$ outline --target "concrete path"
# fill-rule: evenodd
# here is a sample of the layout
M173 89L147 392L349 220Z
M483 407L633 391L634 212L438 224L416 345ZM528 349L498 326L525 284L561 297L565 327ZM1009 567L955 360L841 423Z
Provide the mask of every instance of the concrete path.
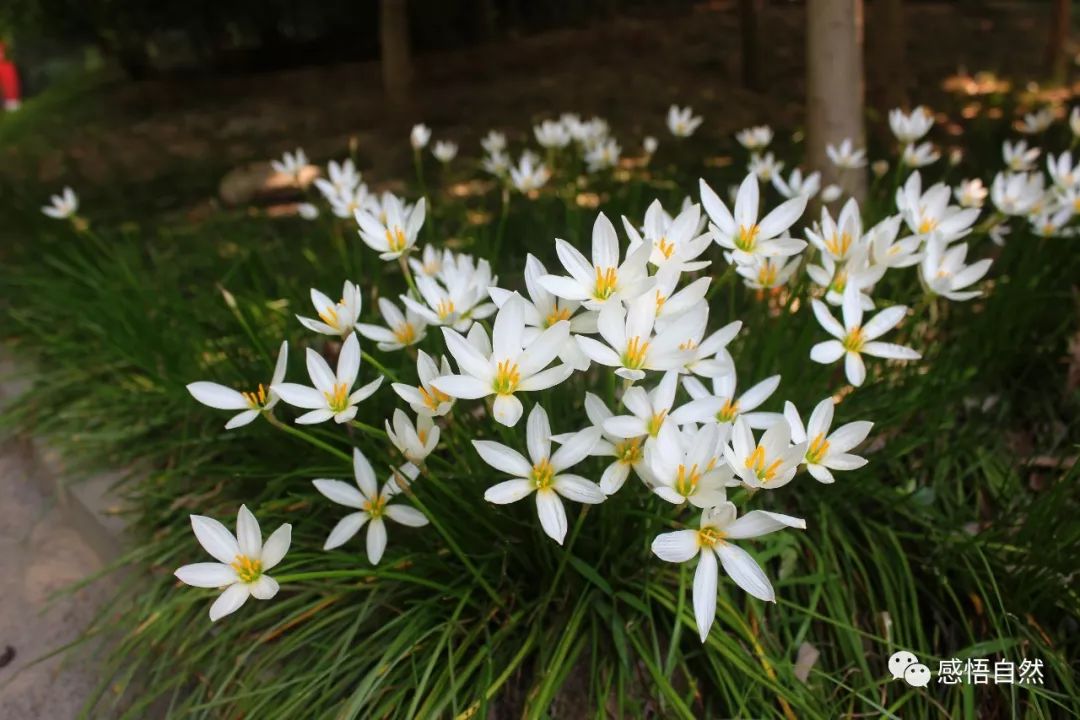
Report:
M42 482L37 473L43 472L23 442L11 441L0 444L0 627L0 718L15 720L67 720L76 716L97 681L91 647L33 664L35 660L76 639L109 597L109 590L102 582L68 595L53 595L102 567L103 561L73 524L55 494L47 492L51 482Z

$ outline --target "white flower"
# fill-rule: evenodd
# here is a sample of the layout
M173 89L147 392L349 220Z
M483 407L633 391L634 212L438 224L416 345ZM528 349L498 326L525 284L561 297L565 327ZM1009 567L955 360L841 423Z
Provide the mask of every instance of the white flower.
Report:
M827 203L833 202L841 197L843 192L842 188L835 184L830 184L823 189L821 195L822 200Z
M1050 237L1060 234L1065 226L1071 218L1073 213L1071 204L1052 212L1042 212L1037 214L1031 218L1031 226L1035 233L1044 237Z
M1033 147L1029 149L1026 141L1022 140L1012 143L1007 140L1003 142L1003 159L1009 170L1016 172L1027 172L1034 169L1034 164L1038 157L1041 151L1038 147Z
M384 422L387 435L391 442L411 464L421 465L429 454L436 448L440 433L439 427L435 425L430 414L418 413L414 427L405 412L397 408L392 416L393 424L388 420Z
M412 127L410 134L410 143L414 150L418 151L426 147L431 137L431 129L427 126L423 124L417 124Z
M319 211L318 207L311 203L301 203L296 206L297 215L303 219L308 220L313 220L317 219L319 215Z
M670 132L676 137L682 138L691 136L702 123L702 117L693 115L692 107L679 108L677 105L671 105L667 114L667 126Z
M629 387L622 396L622 404L632 414L613 416L604 421L602 426L605 434L622 439L645 438L647 443L655 440L658 434L668 420L675 397L678 380L678 373L669 371L651 391L647 392L640 386Z
M445 357L441 357L441 366L436 364L433 358L422 350L418 350L417 367L419 386L412 386L402 383L395 383L391 386L399 396L408 403L413 410L420 415L443 416L450 412L453 404L453 398L434 387L431 383L438 377L452 374L453 371Z
M928 142L917 144L913 143L906 145L902 154L902 160L908 167L919 168L933 163L940 159L940 152L936 150L932 144Z
M736 265L736 272L743 278L746 286L756 290L765 290L780 287L787 283L790 278L800 266L801 261L799 257L783 258L770 258L755 256L751 263L740 263Z
M1054 117L1052 108L1045 106L1032 113L1025 114L1022 120L1018 125L1020 132L1031 135L1040 133L1049 128L1053 121Z
M615 167L618 163L621 152L621 148L617 142L613 139L608 138L597 142L594 146L587 150L585 157L588 172L596 172L605 169Z
M731 434L731 446L724 446L724 457L744 484L754 489L775 489L787 484L793 479L806 450L806 441L791 445L791 427L782 416L766 429L759 441L755 441L747 418L741 417L735 421Z
M597 328L605 343L579 334L575 337L583 352L596 362L616 369L615 374L634 382L644 378L646 370L677 370L691 359L688 350L679 346L690 336L695 319L692 315L686 314L676 318L654 336L653 332L657 309L655 300L646 294L631 302L627 310L619 303L606 304L600 311L597 320Z
M405 294L400 298L407 307L432 325L453 327L461 332L467 330L474 321L489 317L497 309L493 303L485 302L488 298L488 288L497 283L497 278L492 277L490 265L485 259L475 263L471 256L461 255L444 257L440 271L434 276L420 276L416 278L416 285L423 303Z
M980 214L979 208L961 208L950 204L951 192L949 187L943 183L936 183L924 192L921 191L921 175L914 171L908 178L903 188L896 190L896 204L911 232L920 235L928 235L932 233L943 238L947 243L965 236Z
M803 176L801 169L794 168L786 181L779 172L772 177L772 184L783 197L790 199L799 196L803 196L809 199L815 196L820 188L821 172L813 172Z
M352 333L357 324L362 307L362 295L359 286L345 280L340 302L336 303L323 293L315 289L310 290L311 300L320 319L317 320L297 315L297 319L308 329L318 333L346 337Z
M967 243L959 243L949 248L940 238L932 237L927 244L926 252L920 267L922 278L930 291L954 301L964 301L981 295L981 291L975 290L965 291L964 289L981 279L988 271L993 261L988 258L969 265L964 264L968 249Z
M295 180L299 178L301 171L307 166L308 162L306 155L301 148L297 148L294 153L285 152L281 159L271 161L271 167L276 172L288 175Z
M806 229L806 237L817 249L835 261L843 262L862 247L862 223L858 202L852 197L843 206L836 221L834 221L828 209L823 206L820 226L816 230Z
M310 411L296 419L297 424L311 424L323 422L332 418L339 424L351 420L357 413L357 404L375 392L383 381L382 376L352 392L352 387L358 375L360 364L360 353L359 342L355 334L350 334L342 345L338 359L336 374L332 372L325 359L311 348L306 350L306 363L314 388L294 383L278 383L271 385L271 391L277 393L287 404Z
M442 271L444 267L454 263L454 254L449 250L439 249L430 244L424 246L420 258L409 257L409 265L413 272L419 275L427 277L437 277Z
M604 428L606 421L614 416L600 397L588 391L585 397L585 410L592 426L600 430L602 435L589 453L594 456L611 457L616 458L602 473L599 485L604 494L609 496L617 492L623 486L632 468L647 483L652 485L647 468L644 464L643 444L645 437L622 438L607 432ZM556 442L565 442L569 436L552 437Z
M582 305L578 302L565 300L552 295L539 281L548 271L539 260L530 253L526 256L524 276L527 291L529 296L528 300L515 293L496 287L489 288L489 292L496 305L500 307L510 298L515 298L525 304L524 320L526 325L524 340L528 345L544 330L561 321L569 321L571 333L594 334L597 330L597 314L591 311L577 312ZM576 370L586 371L591 363L572 336L568 336L558 350L558 357Z
M340 164L332 160L328 164L327 169L329 179L323 178L315 178L314 184L327 200L332 202L335 197L352 194L353 190L360 184L361 176L357 170L352 159L346 159ZM351 217L351 212L340 217Z
M651 247L644 244L632 251L628 249L625 260L620 264L618 236L612 222L601 212L594 223L592 235L592 259L591 263L572 245L561 239L556 239L557 255L570 276L544 275L538 282L551 293L564 299L582 302L588 309L598 309L612 302L629 301L645 293L651 286L653 281L647 275L646 264L651 252Z
M735 396L737 378L733 366L730 372L713 379L713 392L709 392L697 378L684 378L683 385L693 399L673 412L673 420L678 426L690 423L707 423L730 424L743 417L751 428L763 429L772 425L781 418L778 412L753 412L770 398L780 384L781 375L773 375L752 386L739 396Z
M993 204L1004 214L1013 216L1026 215L1034 210L1042 203L1044 191L1043 176L1037 173L998 173L992 182L990 194Z
M1073 165L1071 151L1065 151L1055 158L1051 153L1047 155L1047 166L1048 172L1054 184L1060 188L1067 189L1075 187L1080 181L1080 163Z
M287 367L288 351L288 343L282 341L270 384L270 392L260 383L256 391L240 392L216 383L203 381L188 384L187 389L198 402L215 409L232 410L242 410L225 424L225 429L232 429L246 425L254 421L262 412L272 410L279 400L279 396L271 388L283 381Z
M763 155L753 154L748 165L748 172L754 175L762 182L769 182L782 171L784 163L776 160L772 152Z
M844 357L846 377L853 386L860 386L865 378L865 367L861 354L900 360L914 360L922 358L919 353L907 347L875 340L897 325L905 316L908 308L904 306L893 306L880 311L863 326L863 310L858 291L854 286L849 285L844 292L842 306L844 325L840 324L831 314L824 303L816 299L812 300L812 308L815 316L821 326L836 339L818 343L811 348L810 357L813 361L828 365Z
M1080 107L1074 107L1070 113L1069 118L1069 124L1072 134L1076 137L1080 137Z
M863 442L874 425L868 421L859 421L848 423L830 433L834 412L834 400L829 396L816 405L805 428L795 406L789 402L785 403L784 415L790 427L792 440L797 443L808 442L803 460L809 473L819 482L832 483L835 479L831 471L848 471L863 467L867 462L864 458L848 453L851 449Z
M762 150L770 144L773 138L773 132L771 128L765 125L746 128L736 133L735 138L743 147L752 152Z
M489 487L485 493L485 500L500 505L519 501L535 493L538 516L545 533L559 544L563 543L567 529L567 519L560 496L579 503L600 504L607 498L599 486L583 477L563 472L585 459L600 437L599 428L588 428L577 433L563 443L557 451L551 453L551 430L546 411L538 403L530 413L527 423L527 444L529 460L513 449L492 441L474 440L473 444L482 459L494 468L515 478Z
M357 324L356 329L365 338L376 341L378 349L384 352L398 350L417 344L425 338L427 325L423 317L414 312L411 308L407 307L404 314L393 302L381 296L378 300L380 312L388 327L369 324Z
M652 247L648 261L659 268L671 266L681 271L699 270L709 265L709 261L695 261L712 243L712 233L700 233L701 213L698 204L689 204L673 219L666 213L658 200L654 200L647 208L644 219L643 235L624 215L622 219L624 228L631 242L628 253L632 254L643 243L647 243Z
M687 502L699 508L713 507L726 501L726 487L732 479L732 469L722 460L722 451L728 428L709 423L699 428L691 426L682 432L672 423L663 426L654 442L646 442L644 454L654 486L653 492L666 501L677 505Z
M479 325L476 335L480 348L450 328L442 328L448 349L457 363L460 374L440 376L431 383L449 396L464 399L477 399L494 395L493 416L502 425L514 426L520 418L524 408L515 393L543 390L565 381L574 370L569 365L561 364L548 368L569 333L570 322L559 321L539 334L529 343L525 342L525 304L520 296L505 302L496 315L491 346L487 345L487 335Z
M523 154L517 166L509 168L511 181L517 190L525 194L543 187L550 178L550 171L544 163L536 163L531 156Z
M221 523L209 517L190 515L193 530L200 545L218 561L192 564L178 568L174 574L182 582L193 587L225 589L211 606L209 613L212 622L236 611L252 596L261 600L268 600L274 597L280 589L278 583L265 573L280 563L289 549L291 541L291 524L283 524L263 543L258 521L245 506L241 506L237 518L237 532L235 536Z
M893 133L902 144L911 145L926 135L934 124L934 117L927 107L919 105L907 115L901 108L892 109L889 113L889 125Z
M407 505L389 503L391 499L402 491L398 483L415 479L417 472L415 467L407 465L394 473L379 491L373 468L360 450L354 448L353 459L355 486L339 480L319 479L311 481L318 491L333 502L357 510L343 517L331 531L322 549L329 550L342 546L367 524L366 550L369 561L375 566L379 563L386 547L387 537L386 518L411 528L426 526L429 521L420 511Z
M850 138L845 138L838 147L830 143L826 145L826 153L832 163L837 167L843 169L857 169L865 166L867 162L866 157L866 150L863 148L854 149L853 142Z
M58 219L67 219L73 217L76 213L79 205L77 196L71 187L65 187L61 193L54 195L50 197L50 204L41 208L43 214L51 218Z
M886 268L897 268L908 267L918 263L922 257L919 251L922 247L923 235L911 235L898 240L898 236L902 220L901 215L894 215L886 218L866 232L864 238L871 248L871 256L873 265ZM856 271L856 284L860 287L866 287L871 279ZM841 299L837 298L828 301L839 304ZM866 270L867 275L872 271Z
M487 134L481 141L482 148L489 154L493 155L502 153L506 150L507 144L507 139L504 133L494 130L490 130Z
M700 322L692 333L679 347L688 353L689 358L683 367L683 372L701 376L714 378L734 372L734 363L726 347L736 337L742 326L741 321L733 321L710 334L708 338L704 338L707 322ZM707 321L707 312L704 317Z
M962 207L969 208L981 208L989 192L982 180L978 178L963 180L960 185L954 189L954 195L956 200Z
M785 201L758 221L760 193L756 177L751 173L743 181L739 188L734 204L734 213L728 211L727 206L704 181L700 181L701 202L712 222L711 228L714 238L719 245L731 251L737 261L747 262L755 255L770 257L777 256L790 256L798 253L807 245L803 241L781 237L801 216L806 206L807 197L801 195Z
M325 196L330 205L332 213L337 217L342 218L354 219L356 212L370 203L370 196L367 186L361 183L353 188L345 188L333 191L333 194Z
M394 260L413 249L426 216L426 198L421 198L411 210L396 196L386 194L383 198L381 211L377 213L369 208L363 208L356 211L355 218L359 226L359 233L362 241L371 248L379 253L380 259L387 261Z
M534 126L533 130L538 144L545 148L563 148L567 146L572 139L570 129L562 122L550 120L545 120L538 125Z
M682 563L699 556L693 584L693 598L694 612L700 639L704 644L715 618L718 572L717 557L726 572L738 586L758 599L771 602L776 599L770 582L756 562L748 553L728 541L758 537L787 527L805 529L805 520L781 514L756 510L736 519L737 511L733 504L725 502L718 507L707 509L702 515L699 530L688 529L659 534L652 543L652 552L666 562Z
M487 172L498 177L502 177L510 168L510 157L505 153L501 151L497 151L484 157L481 162L481 167Z
M449 163L456 157L458 150L457 144L451 141L444 141L440 140L435 143L432 152L436 159L443 163Z
M642 146L644 151L647 156L651 156L655 154L658 148L658 140L652 136L646 136L643 140Z

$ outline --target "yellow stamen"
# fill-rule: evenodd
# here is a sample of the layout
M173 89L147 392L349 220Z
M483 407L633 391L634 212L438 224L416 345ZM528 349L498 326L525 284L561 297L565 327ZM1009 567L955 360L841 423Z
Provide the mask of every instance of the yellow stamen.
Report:
M331 327L337 329L339 326L339 318L337 308L333 306L328 306L319 312L319 316L322 321Z
M682 496L687 497L694 493L701 477L701 475L696 464L692 465L688 470L683 464L679 464L674 486L675 490Z
M250 392L242 392L241 394L252 409L258 409L265 405L267 400L267 395L264 385L260 383L258 386L257 390Z
M550 327L561 321L569 320L571 315L570 309L566 308L561 308L556 305L545 319L545 327Z
M643 459L643 455L640 438L629 439L623 440L615 444L615 455L619 462L629 465L633 465L639 462Z
M818 433L811 442L807 450L805 458L808 463L817 464L821 462L827 452L829 447L829 443L825 438L824 433Z
M666 259L670 259L675 249L675 245L668 241L666 237L662 237L655 244L656 247L664 257Z
M764 287L770 287L776 284L778 276L778 268L772 262L767 262L759 268L758 275L758 283Z
M826 248L835 256L842 257L848 252L852 243L852 236L846 232L834 234L825 244Z
M863 331L861 327L857 326L849 331L842 342L844 349L853 352L859 352L862 348L865 342L863 335Z
M704 527L699 530L697 534L698 543L700 547L711 548L717 544L722 542L726 535L721 531L713 527Z
M430 391L421 386L417 388L423 399L425 405L433 411L437 411L440 404L451 401L450 396L433 387Z
M774 478L779 467L782 463L782 459L777 459L766 467L766 458L764 446L758 445L745 462L745 467L752 470L760 481L767 482Z
M414 326L408 322L403 323L393 330L394 335L398 342L403 345L410 345L416 341L416 332Z
M655 311L658 315L660 313L665 303L667 298L662 294L660 290L655 291L655 303L656 307Z
M697 347L697 343L692 339L688 339L679 345L679 349L684 350L692 350Z
M617 282L617 269L614 267L608 267L602 270L599 266L595 266L595 272L596 276L593 297L599 300L605 300L611 297L615 293Z
M555 472L549 460L546 457L534 465L531 471L531 478L537 490L543 490L551 487Z
M496 375L493 384L493 388L496 393L500 395L508 395L514 393L520 381L520 375L517 364L507 360L498 362Z
M643 342L639 336L635 336L630 338L621 359L624 366L629 369L641 369L644 364L646 354L650 344L649 342Z
M453 301L448 299L440 301L436 307L436 312L440 320L446 320L449 316L455 312L455 306Z
M329 407L333 412L338 413L342 412L348 407L349 391L348 386L343 383L336 383L333 387L333 392L323 392Z
M238 577L241 582L250 584L258 580L262 573L262 566L261 561L254 559L242 554L236 556L234 560L230 565L236 572Z
M739 403L737 400L727 399L722 407L718 412L716 416L718 422L733 422L735 419L739 411Z
M362 509L370 515L371 519L375 519L384 515L387 502L386 498L381 495L373 501L366 500L362 505Z
M936 228L938 224L937 220L930 218L924 218L920 224L918 229L920 234L926 234L932 232Z
M647 429L649 436L656 437L667 415L667 411L665 410L653 415L647 423Z
M392 230L389 228L386 229L386 237L388 248L390 252L402 252L406 247L406 237L404 232L400 227L396 227Z
M758 234L759 234L759 227L755 224L748 227L740 225L735 238L735 242L736 248L745 252L750 252L755 248Z

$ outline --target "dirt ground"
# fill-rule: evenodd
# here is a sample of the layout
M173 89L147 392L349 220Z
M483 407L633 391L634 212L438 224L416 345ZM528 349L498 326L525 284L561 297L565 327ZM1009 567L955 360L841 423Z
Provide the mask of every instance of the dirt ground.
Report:
M531 121L566 110L608 117L625 147L635 146L646 133L667 139L662 119L669 103L690 104L707 119L700 133L727 143L733 131L755 122L795 128L802 119L804 64L804 6L772 3L763 12L762 92L747 91L740 86L739 33L733 1L709 0L681 14L632 14L602 24L504 40L469 49L419 56L414 100L408 108L390 108L381 90L377 63L315 67L271 74L210 78L180 78L108 85L87 101L101 106L82 125L53 133L46 141L5 148L7 170L40 183L125 184L150 183L167 195L186 183L212 189L212 179L238 163L269 157L300 144L317 160L344 155L351 137L358 141L360 164L373 178L392 177L408 167L407 131L412 122L423 121L433 127L437 136L461 141L464 154L477 154L476 141L491 126L523 139ZM940 95L942 78L959 70L991 70L1019 79L1036 75L1041 67L1049 5L929 2L907 4L907 67L883 67L874 61L878 38L892 30L875 23L873 3L868 3L866 36L868 97L880 97L882 86L904 78L912 101L933 103Z

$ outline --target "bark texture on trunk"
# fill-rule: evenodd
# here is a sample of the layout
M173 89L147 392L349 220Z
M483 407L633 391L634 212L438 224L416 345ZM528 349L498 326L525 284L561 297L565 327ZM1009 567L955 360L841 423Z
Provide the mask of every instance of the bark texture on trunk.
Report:
M391 100L399 105L409 100L413 75L409 31L407 0L380 0L380 41L381 65L384 88Z
M865 147L864 116L863 39L863 0L807 0L807 162L813 169L822 171L823 186L834 182L861 201L866 195L866 169L840 170L829 161L826 151L826 144L836 145L849 137L857 148Z
M1047 73L1053 79L1060 82L1065 81L1067 62L1067 55L1066 48L1069 32L1071 4L1071 0L1052 0L1051 4L1048 39L1045 60Z

